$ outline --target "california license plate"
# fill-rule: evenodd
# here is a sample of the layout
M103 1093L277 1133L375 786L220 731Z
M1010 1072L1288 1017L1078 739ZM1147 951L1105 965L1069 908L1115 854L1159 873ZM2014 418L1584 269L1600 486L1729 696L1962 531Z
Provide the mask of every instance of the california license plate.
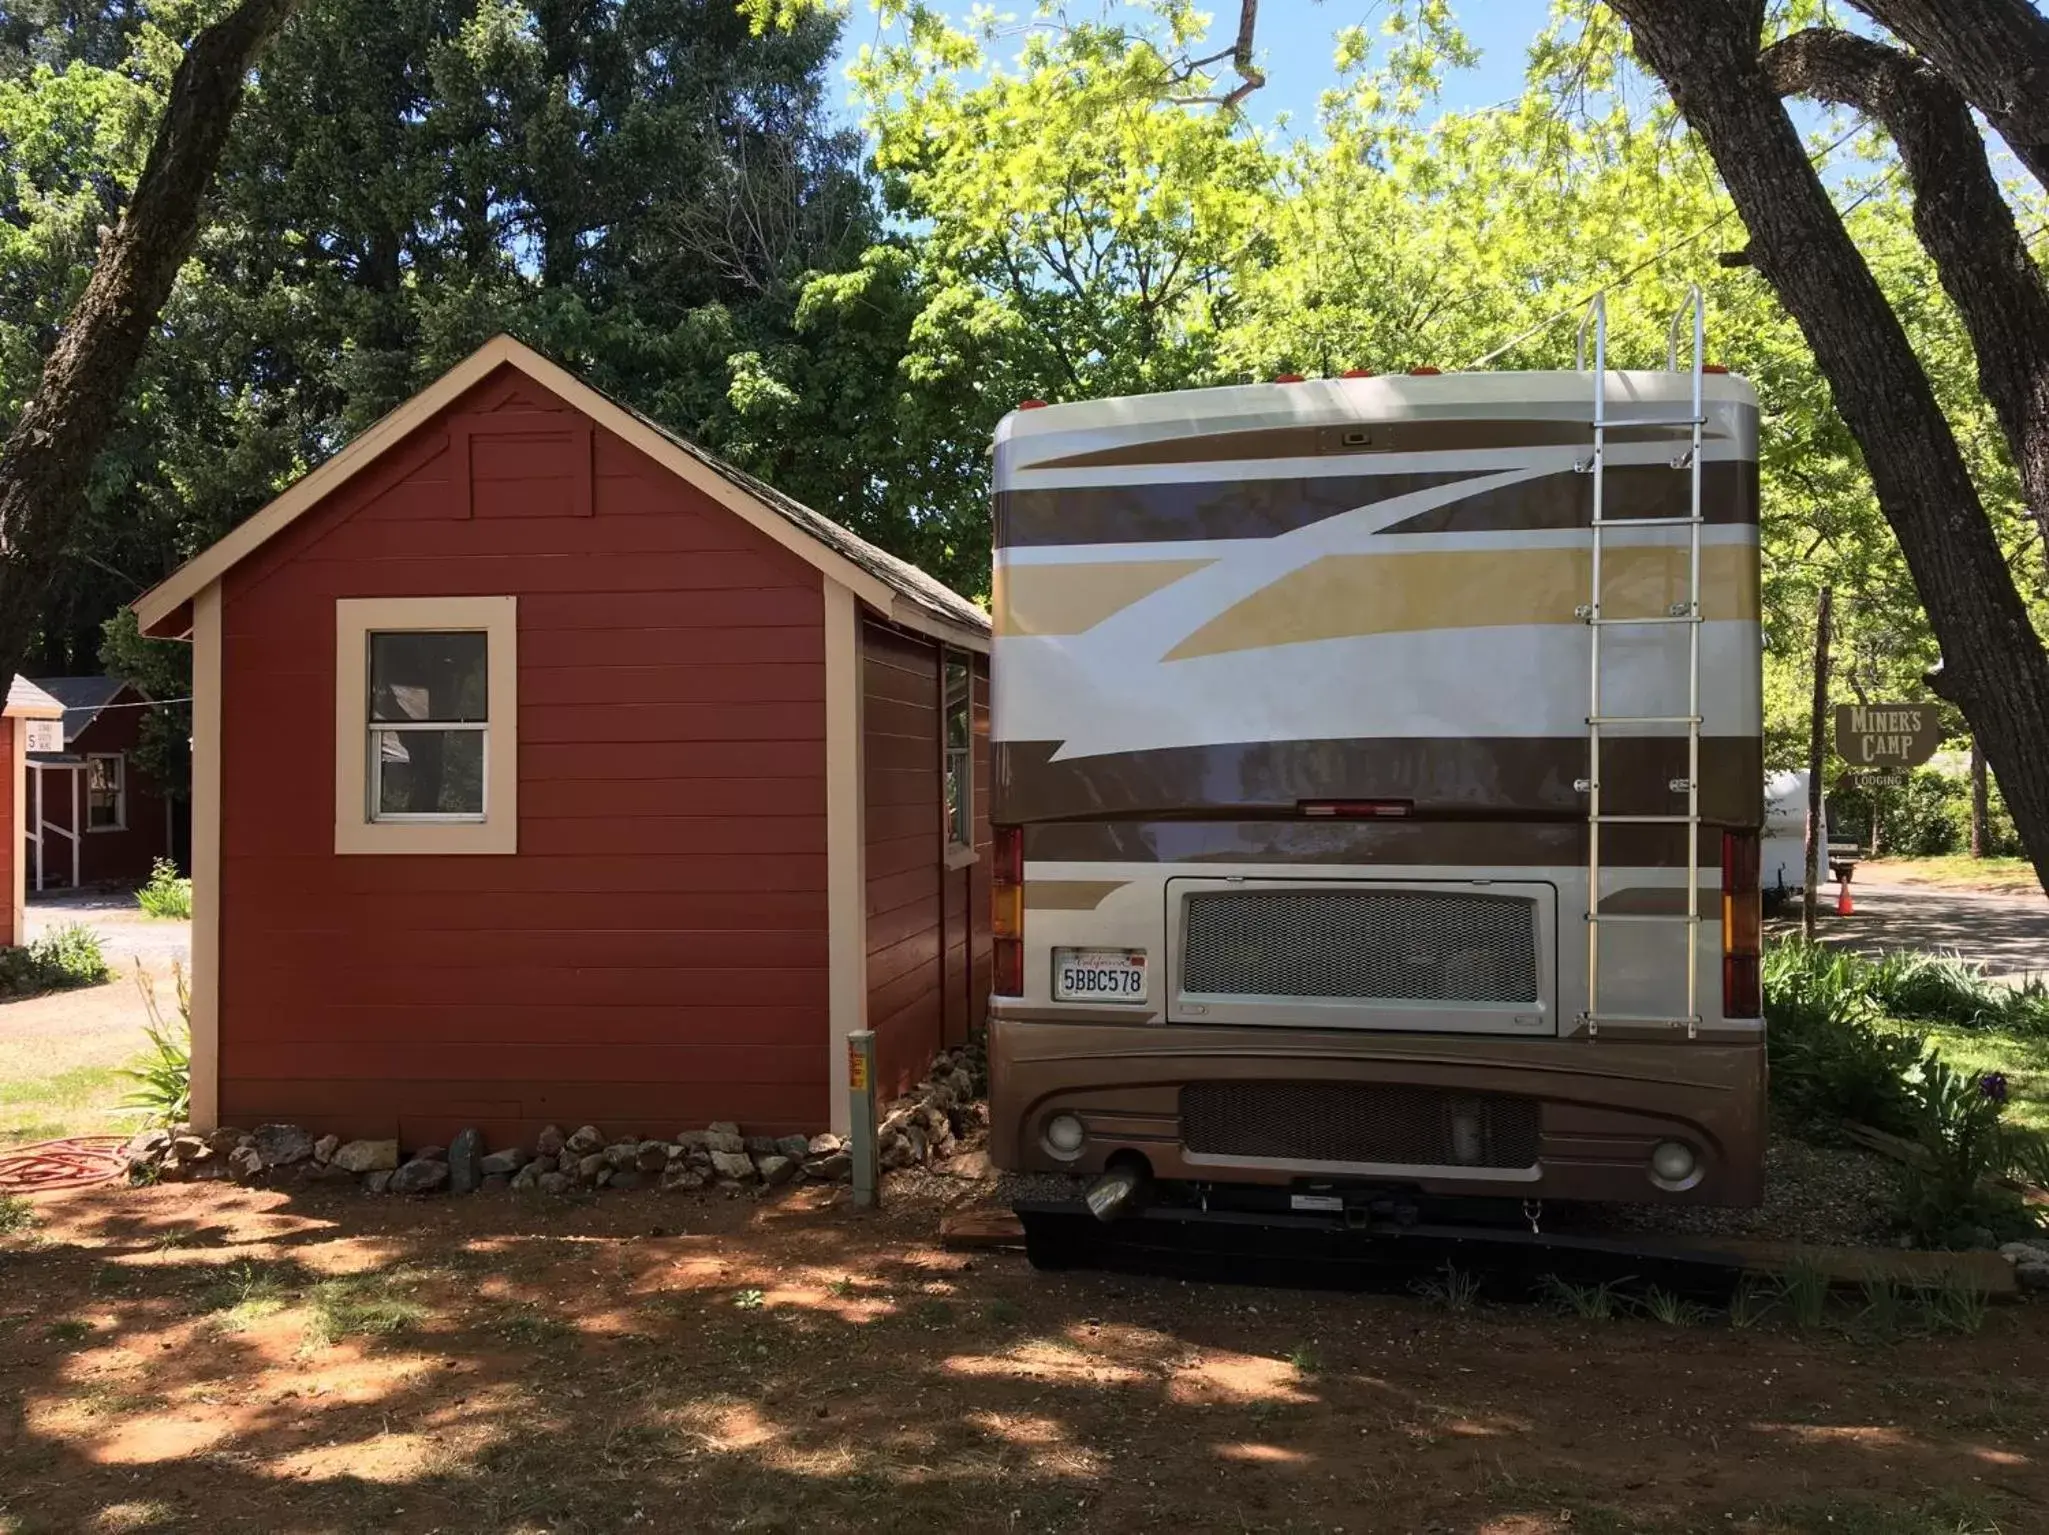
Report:
M1145 951L1057 948L1053 951L1054 967L1054 1000L1144 1002L1147 992Z

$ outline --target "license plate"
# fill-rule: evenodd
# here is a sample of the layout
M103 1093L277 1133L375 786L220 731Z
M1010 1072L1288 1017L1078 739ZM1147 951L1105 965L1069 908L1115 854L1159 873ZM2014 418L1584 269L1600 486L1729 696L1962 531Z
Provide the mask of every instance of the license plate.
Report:
M1054 965L1053 997L1057 1000L1144 1002L1147 992L1145 952L1141 951L1069 949L1057 948L1053 951Z

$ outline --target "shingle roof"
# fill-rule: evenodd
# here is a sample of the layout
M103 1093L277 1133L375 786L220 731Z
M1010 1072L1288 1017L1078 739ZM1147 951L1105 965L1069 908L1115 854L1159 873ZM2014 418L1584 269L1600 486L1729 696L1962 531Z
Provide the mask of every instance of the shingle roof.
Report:
M23 717L56 718L63 705L30 680L15 674L7 687L4 702L0 702L0 715Z
M32 685L63 705L63 734L67 745L86 729L106 706L129 685L123 679L102 675L32 679Z

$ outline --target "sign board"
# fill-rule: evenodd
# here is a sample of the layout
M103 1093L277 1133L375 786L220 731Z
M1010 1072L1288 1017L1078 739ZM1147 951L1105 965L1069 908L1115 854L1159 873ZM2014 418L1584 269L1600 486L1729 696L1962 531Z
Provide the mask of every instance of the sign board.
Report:
M61 719L28 719L23 722L26 727L26 750L30 752L41 752L54 753L63 751L63 727Z
M1943 735L1936 706L1924 704L1847 704L1836 706L1834 742L1837 755L1852 767L1904 769L1925 764L1941 745Z

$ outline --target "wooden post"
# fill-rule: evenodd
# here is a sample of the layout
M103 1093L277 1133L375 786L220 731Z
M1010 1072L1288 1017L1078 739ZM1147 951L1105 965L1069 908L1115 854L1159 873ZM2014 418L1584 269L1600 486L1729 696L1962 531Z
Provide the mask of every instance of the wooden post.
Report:
M1817 888L1822 870L1826 869L1826 848L1823 833L1823 783L1824 735L1829 693L1828 681L1831 632L1832 587L1824 584L1819 593L1808 765L1809 775L1802 922L1803 937L1810 942L1815 938Z
M1989 832L1989 791L1986 760L1974 733L1972 738L1970 756L1970 783L1971 793L1969 846L1972 859L1982 859L1988 856Z

